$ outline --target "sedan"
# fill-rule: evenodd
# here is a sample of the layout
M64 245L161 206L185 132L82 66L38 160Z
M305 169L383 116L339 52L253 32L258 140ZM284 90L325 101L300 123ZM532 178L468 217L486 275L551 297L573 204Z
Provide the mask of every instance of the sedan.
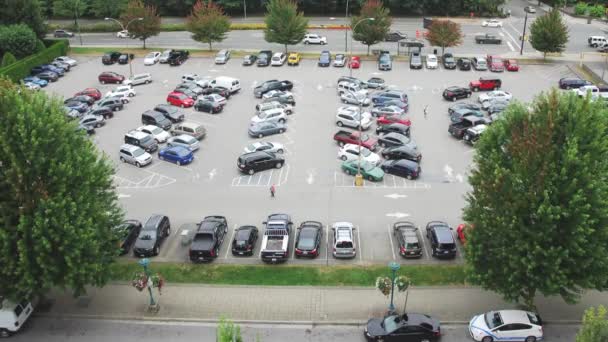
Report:
M354 93L350 92L343 92L340 96L342 102L346 104L360 105L365 106L369 106L371 102L371 101L366 95L364 92L358 92Z
M386 115L401 115L406 114L404 110L396 106L386 106L376 107L372 109L371 113L373 117L378 117Z
M120 249L120 256L128 253L135 242L140 232L142 227L142 223L137 220L124 220L120 225L116 226L113 230L113 234L118 240L118 245Z
M160 57L162 52L154 51L149 53L144 57L144 65L153 65L159 62Z
M495 90L479 95L478 99L479 103L483 103L488 101L495 100L493 101L500 100L506 102L510 101L512 98L512 94L508 92L500 90Z
M409 137L410 135L410 126L408 126L398 123L392 123L394 124L384 125L378 126L376 129L376 134L378 135L391 132L395 132Z
M323 224L316 221L303 221L297 231L294 254L296 258L303 257L310 257L314 258L319 255L323 229Z
M188 164L192 162L194 158L192 151L182 146L167 146L167 147L160 149L158 153L158 159L174 163L179 166L179 165L183 165Z
M355 161L346 161L342 163L341 168L343 171L349 175L356 175L358 170L359 170L364 178L370 181L382 181L384 176L384 172L382 169L375 165L365 161L360 161L360 167L358 167L359 163L356 159Z
M259 234L257 227L253 226L241 226L235 230L234 237L232 244L231 250L233 255L237 256L246 255L253 255L254 250L256 242L258 238Z
M28 76L22 79L22 81L25 83L31 83L36 84L41 87L45 87L48 85L48 81L40 78L36 76Z
M64 103L73 102L71 101L77 102L81 102L86 104L89 106L93 105L95 101L95 100L93 97L85 95L77 95L79 96L75 96L64 101Z
M407 118L403 116L399 115L383 115L377 119L377 124L380 125L386 125L394 123L400 123L409 126L411 126L411 121Z
M55 57L54 61L58 61L66 64L72 67L76 66L78 63L76 60L66 56Z
M438 61L437 56L433 54L429 54L426 58L426 68L429 69L437 69L438 65Z
M364 333L367 341L377 341L381 340L386 341L438 341L441 336L440 321L428 315L415 313L406 313L402 315L389 315L382 318L373 318L368 320Z
M288 91L272 90L263 95L262 98L265 100L282 97L293 97L293 95L292 93Z
M255 55L245 55L243 58L243 60L242 65L247 66L254 65L257 60L257 56Z
M207 100L203 98L202 99L198 99L193 108L197 111L205 112L213 114L220 113L223 109L224 105Z
M504 60L504 65L507 71L519 71L519 67L517 61L513 59L506 59L508 60Z
M65 106L71 109L77 110L78 112L83 113L87 111L89 107L86 103L81 102L77 101L66 101Z
M51 71L44 71L39 73L38 74L37 72L36 77L40 79L45 80L48 82L57 82L59 75Z
M399 108L406 112L409 110L409 106L408 103L396 99L392 99L392 100L385 101L380 104L376 105L379 106L383 106L385 107L390 106L394 106Z
M249 153L258 151L262 151L282 154L285 150L283 145L279 143L275 142L256 142L246 146L244 149L244 153Z
M222 105L222 106L226 104L227 102L226 98L218 94L208 94L210 95L203 96L202 99L208 101L212 102L216 104Z
M333 66L336 67L344 67L346 63L346 56L343 54L336 54L335 58L333 62Z
M224 87L219 86L216 86L212 87L208 87L203 89L203 94L206 95L213 94L217 94L223 97L228 100L232 94L231 94L230 90Z
M379 145L382 147L403 146L408 146L416 150L417 145L413 139L399 133L394 132L390 132L383 135L378 138Z
M454 87L449 87L444 90L443 94L443 98L449 101L456 101L457 99L461 99L470 97L472 93L470 89L467 87L452 86Z
M331 63L331 53L328 51L322 51L319 57L318 64L318 66L325 67L329 67Z
M85 126L91 127L98 128L104 125L105 124L105 120L102 116L92 115L85 115L80 119L79 124Z
M373 77L369 79L368 80L366 83L369 89L370 88L382 90L386 87L385 80L381 78L377 77Z
M408 145L402 145L400 146L396 146L384 148L381 153L383 158L387 160L395 160L404 159L413 161L418 162L422 159L422 155L417 148L413 148Z
M339 150L338 154L338 158L344 161L355 161L359 160L359 154L361 159L374 165L378 165L381 161L379 156L375 153L364 147L354 144L346 144Z
M194 104L194 100L183 93L173 92L167 96L167 102L172 105L184 108L185 107L192 107Z
M494 341L521 341L530 342L539 340L543 340L543 332L542 321L539 315L533 312L520 310L500 310L496 311L490 311L473 317L469 323L469 333L475 341L481 341L485 342Z
M496 19L490 19L488 20L484 20L482 23L482 27L502 27L503 25L502 21L500 21Z
M262 123L256 123L249 126L248 132L249 136L254 137L262 138L265 136L276 134L281 134L287 130L287 125L276 122L264 122Z
M142 126L138 128L137 127L137 131L140 131L150 135L153 136L157 143L163 143L167 141L171 136L168 132L156 126L152 125L145 125L147 126Z
M475 103L469 103L463 102L465 103L459 103L452 106L448 109L448 114L451 115L456 111L460 109L468 109L480 111L483 108L479 105Z
M200 145L198 139L186 134L182 134L180 135L174 136L168 139L167 142L167 146L173 147L176 146L180 146L186 148L191 151L195 151L199 149Z
M120 95L120 96L124 97L128 96L129 97L133 97L137 94L135 90L132 86L128 85L124 85L126 86L120 86L110 91L106 94L106 97L112 97Z

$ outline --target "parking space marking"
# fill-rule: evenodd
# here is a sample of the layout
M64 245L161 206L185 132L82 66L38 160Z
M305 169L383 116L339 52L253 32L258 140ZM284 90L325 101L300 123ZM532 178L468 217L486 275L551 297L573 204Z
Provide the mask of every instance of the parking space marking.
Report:
M426 242L425 244L426 239L419 226L418 227L418 232L421 243L421 246L425 255L427 259L430 259L430 257L426 248Z
M237 227L237 224L234 224L231 236L228 242L228 247L226 251L225 256L224 258L227 259L228 257L228 255L231 250L231 244L234 237L235 232Z
M138 181L133 181L127 178L116 175L112 175L117 189L147 189L158 188L166 186L174 183L177 181L176 179L153 172L146 170L142 170L144 171L150 174L150 175Z
M417 181L408 181L404 178L386 174L382 182L373 182L364 180L363 187L380 189L393 188L416 189L430 189L432 186L428 183ZM334 171L334 187L348 187L352 188L359 187L354 184L354 177L338 171ZM397 180L401 178L401 182Z
M389 225L387 226L388 230L389 238L391 246L391 251L393 259L394 260L396 260L395 253L395 246L393 242L391 231L391 226Z
M279 172L275 173L275 169L271 169L270 172L259 172L253 175L245 175L234 177L231 182L231 186L236 187L268 187L272 184L279 186L283 184L287 181L290 168L290 164L285 164L280 170Z

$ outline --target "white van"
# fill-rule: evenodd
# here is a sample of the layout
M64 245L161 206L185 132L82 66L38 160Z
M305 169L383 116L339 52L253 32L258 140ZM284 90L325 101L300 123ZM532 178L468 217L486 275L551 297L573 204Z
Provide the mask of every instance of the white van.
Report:
M241 88L240 82L238 79L230 77L222 76L220 76L211 81L211 85L212 87L216 87L218 86L223 87L227 89L232 93L234 93L238 92Z
M342 95L344 93L359 93L359 92L363 94L368 95L368 91L362 88L360 84L344 81L343 81L338 84L337 91L338 91L338 95Z
M588 39L588 45L591 47L595 47L593 48L600 47L606 45L607 41L606 37L602 36L590 36Z
M19 303L15 303L1 297L0 298L0 337L8 337L18 331L33 312L33 307L30 301L24 300Z

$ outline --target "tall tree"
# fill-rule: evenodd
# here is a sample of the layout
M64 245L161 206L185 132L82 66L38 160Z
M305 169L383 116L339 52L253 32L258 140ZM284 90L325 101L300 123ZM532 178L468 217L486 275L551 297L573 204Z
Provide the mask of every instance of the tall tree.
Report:
M199 42L207 43L209 47L211 51L213 42L221 42L226 38L226 34L230 28L230 23L229 19L224 13L222 8L211 1L205 2L199 0L194 5L190 14L187 19L186 26L187 30L192 33L192 39Z
M546 53L559 53L564 51L569 38L568 27L562 18L560 12L556 7L553 10L537 18L532 24L530 28L530 42L533 48L543 53L543 57L546 58Z
M146 48L146 40L152 36L156 36L160 33L161 23L161 19L158 14L156 6L152 5L145 5L142 0L129 0L127 7L121 18L123 25L128 26L128 31L134 38L138 38L143 41L143 47ZM143 18L143 20L136 20L139 18Z
M486 289L498 292L507 300L522 301L528 307L533 308L535 295L540 292L546 296L559 295L568 302L576 301L584 289L607 290L608 284L608 191L608 141L605 137L608 130L608 112L600 101L595 102L569 94L560 95L554 90L537 98L530 109L522 104L511 105L504 113L504 118L495 123L486 131L476 146L475 167L469 179L473 190L466 195L467 205L464 210L464 219L475 227L467 235L466 254L467 270L471 280Z
M461 38L463 37L460 24L453 22L449 20L433 20L431 25L426 39L434 46L440 46L442 49L442 56L444 53L445 47L453 47L462 44L463 39Z
M93 15L100 18L110 17L115 18L120 16L125 9L127 5L127 0L92 0L90 10Z
M605 306L600 305L598 308L590 308L586 310L583 319L583 323L576 337L576 342L599 342L608 341L608 311Z
M23 24L15 24L17 25L0 26L0 53L11 52L16 58L20 59L35 53L37 49L36 48L37 38L33 30L29 27Z
M359 16L352 16L351 28L354 28L353 35L353 39L367 45L367 53L369 56L370 46L383 41L390 28L392 20L389 14L389 10L383 7L381 0L367 0L362 6ZM372 18L375 20L363 20L368 18Z
M0 258L0 293L14 299L43 295L51 288L70 288L77 294L83 293L87 285L101 286L108 280L109 267L118 250L112 228L120 222L122 215L112 181L113 167L109 161L99 153L93 143L81 132L77 131L75 123L67 123L62 101L50 98L43 92L36 93L25 91L5 79L0 79L0 163Z
M84 0L55 0L53 3L53 12L55 16L59 17L74 18L74 25L78 26L78 18L84 14L88 7L88 2Z
M36 0L0 0L0 25L25 24L31 28L35 32L37 37L41 39L45 37L46 33L46 26L39 2Z
M266 42L283 44L287 54L287 46L297 44L302 41L307 31L308 21L304 16L302 12L297 12L297 4L292 0L271 0L266 4L267 11L265 19L266 27L264 33Z

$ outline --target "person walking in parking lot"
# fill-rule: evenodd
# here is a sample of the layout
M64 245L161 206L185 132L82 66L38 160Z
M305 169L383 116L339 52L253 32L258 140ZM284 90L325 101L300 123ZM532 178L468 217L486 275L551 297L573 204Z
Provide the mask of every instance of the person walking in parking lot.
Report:
M430 106L426 105L425 106L423 110L425 120L426 118L427 120L428 111L428 107Z
M274 184L272 184L272 187L271 185L270 190L271 198L274 198L275 197L275 193L276 189Z

